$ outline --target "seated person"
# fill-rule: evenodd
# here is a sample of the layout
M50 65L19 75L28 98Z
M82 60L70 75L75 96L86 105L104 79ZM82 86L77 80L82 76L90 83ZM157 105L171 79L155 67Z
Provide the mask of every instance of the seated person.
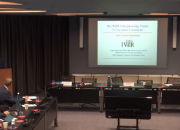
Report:
M6 105L8 106L6 107L1 107L1 110L2 112L8 110L9 108L9 106L11 106L16 103L16 102L11 93L8 89L8 87L10 87L12 83L12 79L10 78L6 78L4 82L4 86L0 87L0 105L3 105L1 106Z
M0 113L0 119L1 119L9 115L9 111L4 111L4 113Z

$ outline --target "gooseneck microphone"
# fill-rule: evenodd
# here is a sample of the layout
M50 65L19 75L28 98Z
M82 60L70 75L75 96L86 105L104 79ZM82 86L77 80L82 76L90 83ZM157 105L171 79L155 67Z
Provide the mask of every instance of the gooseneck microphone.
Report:
M47 100L51 100L53 97L51 94L46 91L45 91L42 89L38 87L37 87L39 90L43 92L48 94L50 97L46 98Z
M95 74L91 74L93 75L93 81L92 86L94 87L95 82L94 75Z
M46 91L46 92L42 89L38 87L37 86L38 89L45 93L50 94L48 95L52 97L52 95Z
M62 73L60 71L60 81L62 81Z

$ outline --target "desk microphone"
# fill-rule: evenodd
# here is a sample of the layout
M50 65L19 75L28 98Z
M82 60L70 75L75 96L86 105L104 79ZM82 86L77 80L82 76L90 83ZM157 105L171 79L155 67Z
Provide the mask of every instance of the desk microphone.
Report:
M40 115L40 111L38 111L40 110L36 111L35 110L34 115Z
M39 104L39 108L45 108L48 103L44 103L40 105Z
M30 119L22 124L22 126L26 127L30 126L30 125L33 120L33 119L30 118Z
M94 73L93 76L93 81L92 86L94 87L95 80L94 77Z

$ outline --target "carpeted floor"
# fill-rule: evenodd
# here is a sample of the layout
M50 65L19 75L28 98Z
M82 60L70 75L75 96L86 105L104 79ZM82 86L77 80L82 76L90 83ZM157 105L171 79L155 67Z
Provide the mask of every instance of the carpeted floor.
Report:
M76 106L69 104L69 106L63 106L60 105L58 113L58 127L55 127L51 126L49 130L116 130L117 124L117 119L109 119L105 118L105 113L100 113L98 107L91 106L79 108L78 104ZM149 120L141 120L139 124L139 130L180 130L180 109L177 107L171 107L170 109L166 109L166 108L162 110L161 114L157 114L157 110L153 110L152 114L152 118ZM133 120L122 119L121 121L121 125L123 125L134 126L136 122ZM133 130L133 128L121 128L121 130Z

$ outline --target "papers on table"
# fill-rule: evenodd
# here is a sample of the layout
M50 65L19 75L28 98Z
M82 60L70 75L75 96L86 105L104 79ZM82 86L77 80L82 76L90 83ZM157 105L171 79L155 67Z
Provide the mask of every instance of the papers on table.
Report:
M27 100L25 101L33 101L29 99Z
M36 107L38 105L34 104L28 104L28 107ZM22 107L25 107L25 105L22 105Z
M28 96L28 99L37 99L37 97L35 96ZM24 99L26 96L23 96Z
M165 86L173 86L173 84L165 84Z

